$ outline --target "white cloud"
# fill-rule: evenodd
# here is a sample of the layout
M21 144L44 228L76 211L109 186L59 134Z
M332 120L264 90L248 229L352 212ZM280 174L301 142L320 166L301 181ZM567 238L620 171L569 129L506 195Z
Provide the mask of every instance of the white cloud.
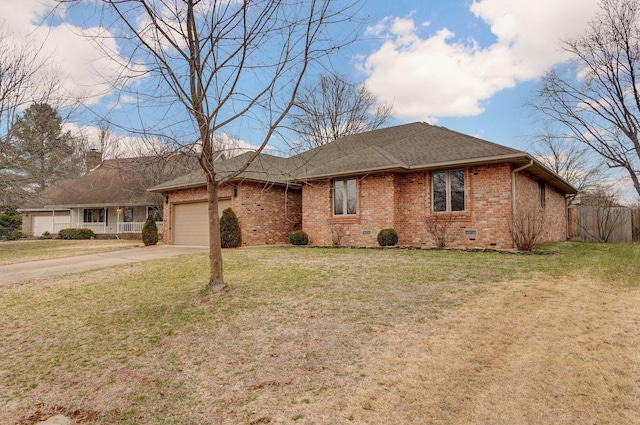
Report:
M1 24L15 40L17 44L31 43L41 49L42 55L48 57L48 66L41 69L42 81L46 81L48 75L54 74L60 79L60 86L52 102L59 106L67 106L80 99L87 104L97 103L102 97L110 94L113 90L112 82L123 75L123 69L121 65L126 63L126 59L119 55L117 46L108 29L97 26L82 28L69 24L59 24L55 16L65 17L67 13L63 5L54 0L0 0L0 6L3 11ZM98 49L91 38L99 36L102 48ZM138 72L143 70L137 66Z
M382 46L366 58L362 65L368 77L366 82L371 91L383 101L392 102L396 113L400 118L433 121L438 117L478 115L483 111L483 103L501 90L515 86L519 82L538 78L563 59L559 46L560 40L580 34L597 7L598 0L479 0L472 3L470 11L489 26L496 39L491 45L483 46L475 39L463 42L456 41L454 31L442 27L426 38L420 36L412 18L386 18L371 28L369 32L387 37Z

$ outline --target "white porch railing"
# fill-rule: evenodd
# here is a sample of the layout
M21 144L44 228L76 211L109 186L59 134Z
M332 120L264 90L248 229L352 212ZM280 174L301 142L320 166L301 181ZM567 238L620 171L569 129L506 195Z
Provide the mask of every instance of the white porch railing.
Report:
M54 233L56 233L57 234L60 230L72 227L69 223L54 223Z
M90 229L91 230L95 233L106 233L105 223L93 222L85 222L78 226L78 227Z
M144 222L123 222L118 224L118 228L116 233L141 233ZM111 233L115 232L108 226L105 227L105 223L86 222L82 223L80 227L87 228L98 234ZM163 233L163 222L156 222L158 232ZM70 227L68 224L60 228ZM56 227L56 231L61 230Z

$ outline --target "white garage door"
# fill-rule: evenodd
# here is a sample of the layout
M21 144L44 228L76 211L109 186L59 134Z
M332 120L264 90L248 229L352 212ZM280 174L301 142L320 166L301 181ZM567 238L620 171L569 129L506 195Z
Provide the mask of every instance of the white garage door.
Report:
M33 236L41 236L45 231L51 233L55 233L62 228L66 227L70 227L70 215L61 215L56 215L55 217L51 215L43 216L33 216ZM54 229L54 219L56 225Z
M208 220L208 206L207 202L198 202L200 203L175 204L173 212L173 244L180 245L207 246L209 243ZM219 215L225 209L231 206L231 199L219 200Z

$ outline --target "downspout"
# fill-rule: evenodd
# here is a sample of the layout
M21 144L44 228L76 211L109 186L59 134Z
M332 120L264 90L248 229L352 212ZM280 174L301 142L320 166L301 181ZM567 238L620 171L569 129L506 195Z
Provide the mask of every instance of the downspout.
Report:
M511 183L512 187L511 190L512 212L512 238L515 232L516 210L516 189L515 174L530 167L534 164L534 160L532 158L529 163L516 169L512 171L512 178Z

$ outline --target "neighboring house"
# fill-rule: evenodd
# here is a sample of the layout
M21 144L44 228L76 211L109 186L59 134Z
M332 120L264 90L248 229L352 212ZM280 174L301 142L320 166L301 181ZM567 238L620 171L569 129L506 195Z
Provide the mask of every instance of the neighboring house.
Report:
M444 232L450 247L513 248L512 229L515 220L544 220L545 232L540 241L566 239L567 214L566 195L575 193L576 189L527 153L425 123L413 123L345 137L289 158L262 155L241 175L219 188L220 212L226 207L231 206L239 217L244 245L287 243L291 230L302 229L308 234L311 245L377 246L377 233L384 228L394 228L398 233L400 246L435 246ZM164 233L164 243L205 245L208 241L206 211L206 184L202 176L186 176L150 189L165 195L164 216L172 231ZM220 163L218 176L223 176L237 168L249 153Z
M131 238L139 237L144 221L149 213L155 214L159 231L162 232L162 206L163 198L146 190L150 186L193 170L196 164L192 158L180 155L174 155L170 157L154 156L102 160L100 152L92 151L87 154L87 172L79 178L59 181L46 188L19 209L23 218L22 222L23 234L30 236L41 236L45 231L56 235L62 228L90 228L95 234Z

